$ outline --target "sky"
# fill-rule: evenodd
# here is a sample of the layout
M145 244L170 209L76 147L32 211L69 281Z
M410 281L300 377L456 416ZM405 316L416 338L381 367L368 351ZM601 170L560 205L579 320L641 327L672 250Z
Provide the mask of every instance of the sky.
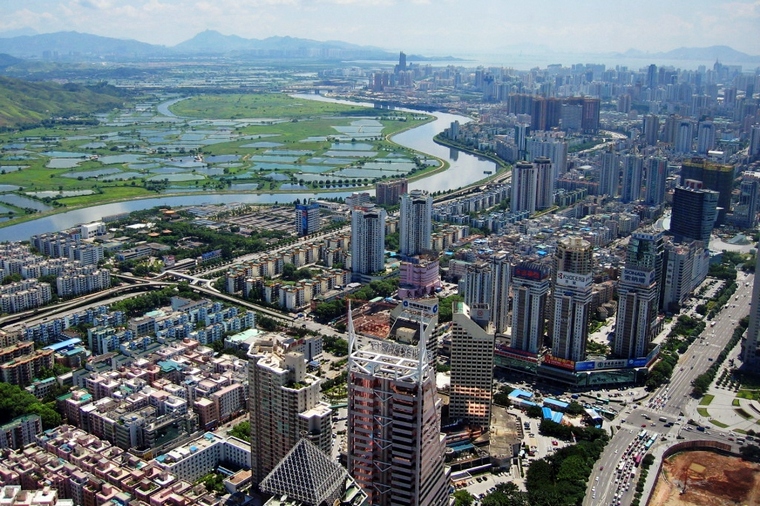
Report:
M0 32L30 28L40 33L74 31L172 46L208 29L249 38L263 39L272 36L288 36L320 40L337 40L415 54L438 55L493 54L506 49L536 44L554 52L571 53L595 53L622 52L632 48L651 52L666 51L682 47L728 46L751 55L760 55L760 0L379 0L2 0L0 4Z

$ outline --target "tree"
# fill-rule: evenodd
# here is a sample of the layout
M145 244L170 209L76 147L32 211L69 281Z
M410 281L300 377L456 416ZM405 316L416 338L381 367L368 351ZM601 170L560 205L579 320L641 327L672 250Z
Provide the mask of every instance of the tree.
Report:
M582 415L585 411L582 405L576 401L571 401L568 406L566 410L567 413L571 415Z
M748 445L741 447L739 451L743 459L755 462L760 462L760 446L752 444L748 444Z
M454 506L471 506L476 498L465 489L461 489L456 491L453 495L454 499Z
M53 404L44 404L31 394L18 386L7 383L0 382L0 424L4 424L19 416L30 414L36 414L40 416L42 420L43 428L52 428L60 424L61 420L61 416L54 408Z
M250 421L245 421L236 425L230 430L229 434L250 443Z
M22 281L22 278L23 279L21 275L17 273L13 273L3 277L2 281L2 285L6 285L17 282Z
M534 406L529 406L526 410L526 414L528 417L535 418L541 418L543 414L541 407L536 405L532 405Z
M266 316L262 315L257 318L257 324L260 329L267 331L273 331L277 329L278 325L276 320Z
M439 323L445 323L451 321L453 316L452 304L455 302L461 302L465 299L460 295L451 295L440 300L439 307Z

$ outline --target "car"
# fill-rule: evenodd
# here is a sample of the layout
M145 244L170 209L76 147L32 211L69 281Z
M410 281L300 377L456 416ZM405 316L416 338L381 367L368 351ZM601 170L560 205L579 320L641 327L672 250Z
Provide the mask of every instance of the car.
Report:
M641 425L642 428L646 428L648 426L645 424L646 423L642 424Z
M558 446L558 442L556 440L552 440L552 445L554 446Z

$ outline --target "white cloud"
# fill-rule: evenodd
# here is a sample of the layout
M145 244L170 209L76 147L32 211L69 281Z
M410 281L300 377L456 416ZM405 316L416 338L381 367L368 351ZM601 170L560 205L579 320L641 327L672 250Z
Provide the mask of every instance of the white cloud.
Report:
M434 50L438 53L494 52L500 47L530 44L542 45L560 51L609 52L634 48L651 51L665 51L681 46L703 46L724 44L751 54L760 54L760 0L743 1L699 0L640 0L633 2L538 0L529 3L522 0L27 0L23 1L0 1L0 29L33 28L40 32L72 30L170 45L186 40L207 28L248 38L263 38L276 35L318 39L336 39L358 44L372 45L394 50L403 49L410 53Z

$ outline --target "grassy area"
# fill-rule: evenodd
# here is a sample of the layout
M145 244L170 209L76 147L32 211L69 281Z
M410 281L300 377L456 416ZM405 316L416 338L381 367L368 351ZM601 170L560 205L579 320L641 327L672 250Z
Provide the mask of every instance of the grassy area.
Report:
M697 412L702 416L704 417L708 417L710 416L706 408L697 408Z
M760 390L741 389L737 392L736 397L751 400L760 400Z
M11 126L37 124L54 116L86 115L95 110L106 110L119 106L124 102L123 91L110 86L84 86L71 83L64 85L51 82L32 82L0 76L0 126Z
M743 429L734 429L734 432L746 435L747 433L747 431Z
M120 187L109 187L108 192L109 200L126 200L136 198L155 196L157 194L142 187L122 186ZM102 202L103 195L98 194L62 198L57 201L69 207L80 207L94 205Z
M740 416L748 420L752 420L753 418L752 416L747 413L747 412L740 408L741 409L735 409L734 411Z
M709 421L714 425L721 428L725 428L729 426L728 425L724 423L714 419L710 419Z
M715 396L710 394L708 394L703 397L699 403L699 405L705 406L710 405L713 400Z
M732 406L740 406L740 401L737 399L733 399L732 402Z
M374 110L361 106L357 106L290 97L285 94L226 94L224 95L205 95L184 100L173 105L170 109L173 113L183 117L204 118L234 119L247 118L301 118L311 116L321 116L331 114L349 114L362 115Z

